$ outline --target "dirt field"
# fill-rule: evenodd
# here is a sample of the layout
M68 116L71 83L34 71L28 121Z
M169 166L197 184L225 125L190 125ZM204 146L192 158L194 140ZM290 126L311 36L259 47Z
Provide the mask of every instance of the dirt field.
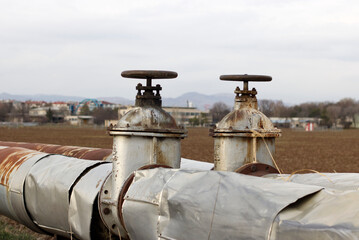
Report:
M290 173L302 169L311 169L323 172L359 172L359 130L325 131L315 132L293 131L284 128L282 137L277 139L275 160L280 168L286 173ZM52 126L50 127L24 127L14 128L0 127L0 141L7 141L49 143L56 144L108 148L112 148L112 137L108 136L105 129L101 128L81 128ZM205 128L190 128L188 131L188 137L182 141L182 157L209 162L213 162L213 138L208 136L209 129ZM51 238L39 235L31 235L25 238L15 236L21 236L13 234L28 234L29 231L24 231L22 226L13 222L0 215L0 227L4 226L4 234L10 233L11 239L50 239ZM2 237L0 228L0 239L10 239L9 237Z
M282 137L277 139L275 159L280 168L286 173L290 173L296 170L303 169L311 169L323 172L359 172L359 130L323 131L314 132L294 131L284 128ZM0 140L3 141L50 143L62 145L69 145L95 147L104 148L112 148L112 137L107 135L106 130L102 128L49 127L30 127L8 128L0 127ZM182 157L209 162L213 162L213 139L208 135L209 129L205 128L188 128L188 137L182 141Z

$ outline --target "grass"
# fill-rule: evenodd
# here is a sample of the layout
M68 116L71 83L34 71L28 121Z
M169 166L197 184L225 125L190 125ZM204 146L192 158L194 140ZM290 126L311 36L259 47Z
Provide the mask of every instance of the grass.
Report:
M9 224L9 220L4 217L1 217L0 220L0 240L34 240L38 239L36 237L31 235L25 231L24 230L25 227L21 226L23 225L15 225Z

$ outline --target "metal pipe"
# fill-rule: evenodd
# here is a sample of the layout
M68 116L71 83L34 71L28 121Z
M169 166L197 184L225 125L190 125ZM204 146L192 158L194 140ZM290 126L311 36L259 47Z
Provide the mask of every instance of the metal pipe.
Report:
M23 148L13 147L0 147L0 214L1 214L13 219L35 231L42 233L48 233L60 235L66 237L73 235L82 239L90 239L90 232L91 225L98 215L93 206L97 206L97 196L102 184L111 172L112 168L111 163L102 161L90 161L58 155L47 154L36 151ZM99 217L95 227L100 227L102 223Z
M95 160L99 160L110 161L112 156L112 150L110 149L91 148L87 147L70 146L66 146L51 144L36 143L14 142L0 141L0 146L17 147L25 148L30 149L41 152L56 154L72 157L80 159Z
M66 146L50 144L36 143L14 142L4 141L0 141L0 146L7 147L19 147L38 151L46 153L57 154L67 156L71 155L73 157L81 159L94 160L98 160L111 161L112 157L112 149L107 149L93 148L74 146ZM180 163L180 167L178 167L182 169L203 170L210 170L214 167L213 163L205 162L191 159L181 158ZM70 150L70 149L74 150L78 152L81 152L89 150L87 154L77 154L73 155ZM60 151L60 149L64 151Z
M126 193L122 211L126 229L131 239L254 239L343 239L357 239L359 235L359 211L356 206L359 199L359 192L346 189L340 191L313 185L302 184L255 177L229 172L176 170L166 169L135 171L134 181ZM329 182L327 178L318 175L325 182ZM351 174L358 181L359 174ZM302 178L306 178L305 173Z

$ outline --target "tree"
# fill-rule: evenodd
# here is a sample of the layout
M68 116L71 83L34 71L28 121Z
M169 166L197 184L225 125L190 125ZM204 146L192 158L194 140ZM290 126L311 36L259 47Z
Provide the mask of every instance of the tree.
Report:
M199 118L198 117L194 117L194 118L189 119L189 122L191 126L198 126L199 124Z
M51 109L52 108L48 108L47 112L46 113L46 117L48 122L52 122L53 120L54 113L53 112Z
M288 114L288 109L281 100L260 100L259 103L259 110L263 113L268 117L286 117Z
M11 103L0 102L0 122L7 121L8 121L8 116L10 112L11 112L13 107Z
M226 115L230 112L230 109L225 103L221 102L215 102L210 110L210 114L211 114L213 119L213 123L217 123L218 122Z
M92 115L94 118L94 123L100 125L104 124L104 121L107 120L117 120L118 118L118 108L113 109L105 108L97 108L93 111Z
M81 107L80 111L80 115L91 115L91 112L87 104L83 104Z

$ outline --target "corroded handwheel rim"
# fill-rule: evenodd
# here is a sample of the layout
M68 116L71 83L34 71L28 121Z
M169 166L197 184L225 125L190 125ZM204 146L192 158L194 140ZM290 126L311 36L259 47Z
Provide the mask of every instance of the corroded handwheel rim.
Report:
M149 70L130 70L126 71L121 72L121 76L126 78L145 79L170 79L175 78L179 75L175 72L171 71L150 70Z
M242 81L263 82L267 82L272 80L272 78L271 76L263 75L250 75L244 74L242 75L222 75L220 76L220 80L229 81Z

